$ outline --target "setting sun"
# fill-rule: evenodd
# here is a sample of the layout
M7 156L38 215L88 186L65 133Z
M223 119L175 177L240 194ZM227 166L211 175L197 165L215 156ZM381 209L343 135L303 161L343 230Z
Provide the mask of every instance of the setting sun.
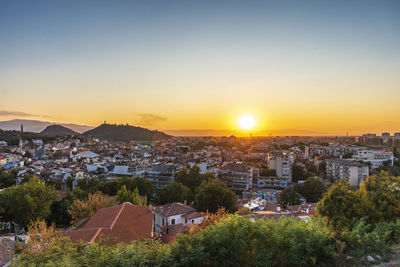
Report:
M240 117L238 121L239 126L243 129L246 130L248 130L253 129L256 123L256 121L253 116L249 115L245 115L241 117Z

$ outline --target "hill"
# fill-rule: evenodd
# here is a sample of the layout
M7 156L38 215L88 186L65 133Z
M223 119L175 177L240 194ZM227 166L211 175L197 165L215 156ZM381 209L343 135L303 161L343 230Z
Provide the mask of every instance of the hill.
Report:
M7 130L15 130L19 131L20 129L21 123L24 127L24 131L27 132L34 132L38 133L42 131L48 126L53 125L59 123L43 121L36 120L14 119L15 120L1 121L0 122L0 129ZM58 124L60 125L68 128L78 133L82 133L91 129L93 129L93 127L83 125L71 124Z
M41 133L41 134L48 135L73 135L77 134L77 133L70 129L61 125L48 125Z
M104 140L113 141L151 141L155 140L166 139L170 137L170 136L162 132L158 131L154 131L144 128L127 125L119 125L103 124L82 134L85 136L94 137Z

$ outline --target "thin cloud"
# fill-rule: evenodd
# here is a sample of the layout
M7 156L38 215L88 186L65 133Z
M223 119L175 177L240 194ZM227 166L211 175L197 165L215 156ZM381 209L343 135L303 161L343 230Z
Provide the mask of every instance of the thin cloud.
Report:
M148 113L140 113L136 115L137 117L137 121L136 123L140 125L144 125L148 126L153 125L158 123L163 122L167 120L167 117L164 117L159 115Z
M39 115L25 112L15 111L0 110L0 116L10 116L27 117L45 117L47 118L51 116L45 115Z

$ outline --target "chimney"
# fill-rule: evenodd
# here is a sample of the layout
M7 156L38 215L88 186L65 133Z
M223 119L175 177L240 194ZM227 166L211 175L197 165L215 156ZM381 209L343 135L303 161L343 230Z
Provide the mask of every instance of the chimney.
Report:
M187 203L187 200L184 200L184 204L186 207Z

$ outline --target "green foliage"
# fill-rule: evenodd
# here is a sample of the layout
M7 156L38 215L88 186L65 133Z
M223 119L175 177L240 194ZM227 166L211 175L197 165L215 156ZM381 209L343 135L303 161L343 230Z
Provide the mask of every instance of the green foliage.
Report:
M207 180L211 178L216 178L211 174L200 174L200 169L199 167L195 165L189 169L184 168L180 170L175 173L175 181L183 184L191 189L194 194L196 187L200 186L202 182Z
M231 212L235 210L236 201L236 197L234 192L228 189L225 183L218 179L211 179L207 181L203 181L196 191L195 199L194 204L195 208L201 211L208 211L213 213L217 211L219 208L224 207L226 210Z
M236 215L231 215L211 225L202 230L180 235L174 244L163 244L153 240L137 240L128 245L122 243L116 246L109 246L106 240L85 247L82 243L73 243L65 238L54 239L42 253L34 254L22 249L12 263L16 266L191 266L302 266L323 265L331 262L334 256L334 250L332 236L325 233L323 225L319 220L312 219L308 222L301 221L291 218L282 218L277 222L273 220L259 220L253 222L247 218L242 218Z
M123 185L121 189L117 192L116 199L119 204L121 204L125 202L129 202L134 205L147 205L147 199L145 196L143 200L140 199L139 191L138 188L135 188L133 192L128 190L127 189L125 185Z
M362 200L362 197L360 193L350 186L349 180L339 180L338 183L330 187L327 193L323 198L317 205L317 212L321 217L326 217L328 224L332 225L334 229L339 230L346 229L350 228L362 218L365 211Z
M296 184L295 189L295 190L305 198L308 203L315 203L321 200L323 194L327 191L326 187L322 181L317 178L313 178L309 177L304 183L300 184Z
M302 203L300 194L296 192L293 188L285 188L280 194L278 198L278 203L284 208L285 208L289 205L298 205Z
M51 205L56 199L56 193L53 187L46 186L39 178L33 176L28 182L21 185L7 188L0 192L0 215L2 220L7 220L12 221L23 226L27 226L32 220L46 219L51 213Z
M193 195L191 189L181 183L177 182L173 182L168 184L165 188L161 189L157 192L157 203L161 205L163 204L177 202L182 202L182 204L185 200L190 202L193 201Z
M366 224L366 220L363 219L356 224L352 229L343 232L341 238L346 244L345 251L348 254L353 256L358 257L368 254L378 254L383 255L383 254L391 252L391 245L400 243L400 220L394 223Z
M325 161L321 161L323 162L319 163L317 170L318 174L322 176L325 176L326 174L326 169L327 163Z
M16 178L18 171L17 167L13 169L8 171L1 171L0 176L0 189L9 187L16 184Z
M82 134L85 136L91 137L95 137L99 138L103 140L114 141L130 141L134 140L141 141L151 141L163 139L168 139L170 136L162 132L156 131L152 131L144 128L131 126L127 125L119 125L103 124Z
M154 188L153 184L148 180L144 178L140 177L136 177L138 178L122 178L110 180L106 182L99 185L98 190L102 191L105 194L112 196L117 194L118 190L120 190L125 185L126 189L132 191L136 189L134 188L138 188L140 196L141 195L146 195L147 199L151 199L152 197L153 192Z
M300 181L298 180L303 180L307 179L307 174L303 167L299 165L295 164L293 164L292 169L292 181L295 182Z
M69 213L68 214L68 209L72 206L73 202L73 201L78 198L70 191L68 191L65 197L61 200L53 202L52 206L51 207L51 213L48 218L47 221L51 223L54 223L57 227L62 228L67 227L71 225L70 223L72 219Z
M0 140L3 140L7 142L9 146L14 146L19 144L20 135L20 131L10 130L5 131L1 130L0 131ZM24 132L23 135L23 140L26 140L31 142L33 139L42 139L44 143L47 143L52 142L56 140L56 136L50 136L37 133L29 132Z
M319 203L317 207L317 211L321 216L326 217L328 223L333 226L335 230L351 229L361 218L364 218L368 224L372 224L384 222L393 222L400 217L400 177L394 177L383 171L379 176L373 175L367 178L364 183L360 184L360 190L353 189L347 181L340 180L338 184L332 186L327 193Z
M210 226L194 235L187 234L179 236L177 241L172 247L172 252L173 262L178 266L197 266L200 261L202 266L300 266L321 265L332 260L334 255L334 250L331 237L325 234L323 224L316 220L312 220L308 223L294 219L286 218L282 218L277 222L273 220L258 220L254 222L236 215L232 215L227 218L214 225Z
M399 218L400 218L400 177L391 176L386 172L382 172L379 176L375 175L369 176L360 186L360 192L366 207L368 207L368 211L366 214L367 223L392 222Z
M262 170L261 168L259 175L263 177L276 177L276 170L272 169L264 168Z
M352 158L353 154L352 152L346 152L346 153L342 155L343 160L344 159L347 159Z

